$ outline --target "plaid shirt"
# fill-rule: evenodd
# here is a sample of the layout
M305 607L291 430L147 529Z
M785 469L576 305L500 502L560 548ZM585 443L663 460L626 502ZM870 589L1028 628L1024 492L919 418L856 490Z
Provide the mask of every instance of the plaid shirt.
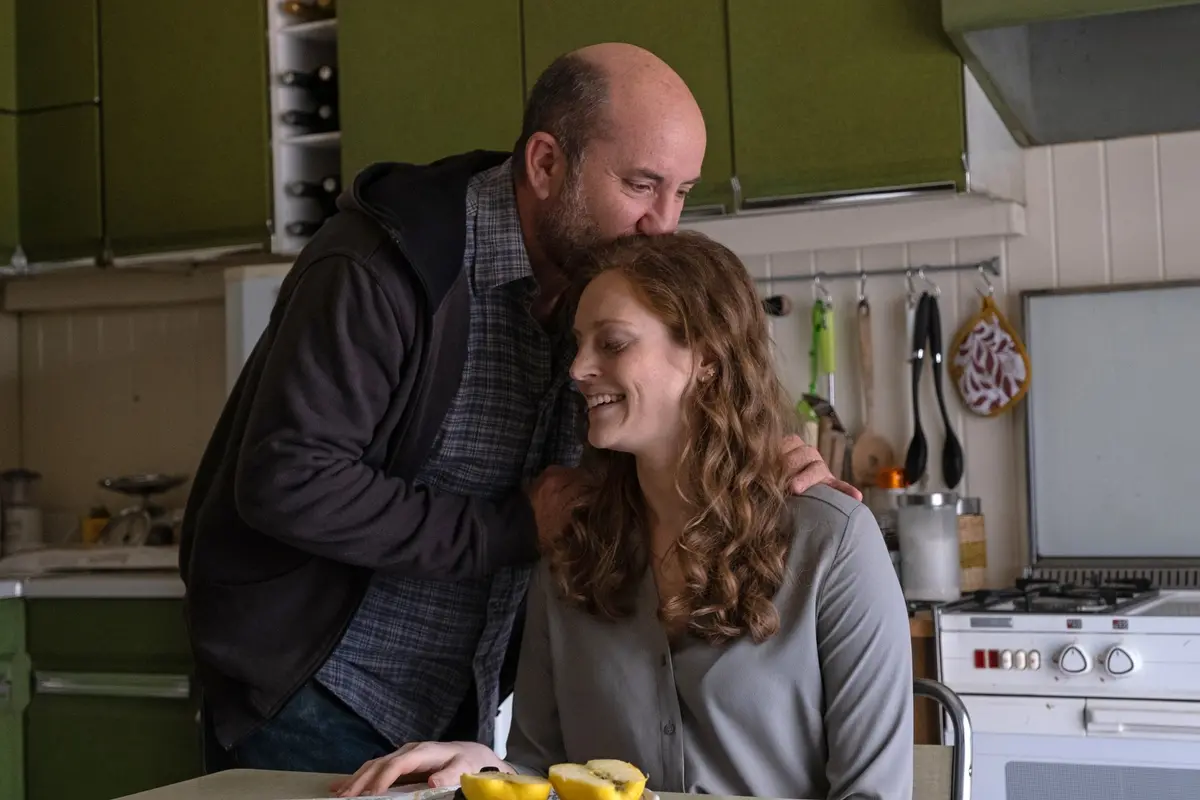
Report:
M578 398L567 373L575 351L566 324L550 335L527 311L537 289L523 239L515 203L510 161L473 177L466 195L467 224L464 269L470 270L471 307L467 358L461 384L418 481L438 491L495 499L513 491L552 464L576 464L580 455ZM488 578L446 582L376 573L342 640L315 677L394 744L443 738L458 708L474 693L478 707L478 740L491 745L499 701L499 676L515 618L523 601L531 568L507 568Z

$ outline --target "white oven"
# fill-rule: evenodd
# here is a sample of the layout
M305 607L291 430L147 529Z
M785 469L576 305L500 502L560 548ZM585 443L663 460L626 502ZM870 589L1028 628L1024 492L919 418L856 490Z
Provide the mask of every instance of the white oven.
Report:
M1084 698L969 696L962 696L973 724L973 800L1046 800L1052 798L1088 800L1197 800L1200 796L1200 702L1149 701Z

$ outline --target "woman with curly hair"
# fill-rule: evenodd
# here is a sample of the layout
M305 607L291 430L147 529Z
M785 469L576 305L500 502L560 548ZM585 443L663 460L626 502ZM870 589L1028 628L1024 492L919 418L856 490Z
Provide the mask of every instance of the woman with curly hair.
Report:
M587 401L589 489L532 580L519 662L507 763L478 743L415 743L361 768L342 792L383 791L402 775L431 774L431 785L456 784L459 774L486 769L546 774L552 764L614 757L638 765L655 790L782 798L910 798L912 786L912 677L906 606L877 524L867 507L824 485L790 496L781 448L791 414L773 368L766 320L752 281L733 252L700 234L624 238L584 254L587 282L578 300L574 326L579 348L571 374Z

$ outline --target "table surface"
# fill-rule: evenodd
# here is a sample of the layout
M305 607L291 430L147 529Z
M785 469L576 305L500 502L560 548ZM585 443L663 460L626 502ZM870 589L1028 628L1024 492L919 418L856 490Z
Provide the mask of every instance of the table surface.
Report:
M330 786L340 775L252 770L229 770L125 797L120 800L308 800L331 797ZM658 793L660 800L695 800L687 794Z

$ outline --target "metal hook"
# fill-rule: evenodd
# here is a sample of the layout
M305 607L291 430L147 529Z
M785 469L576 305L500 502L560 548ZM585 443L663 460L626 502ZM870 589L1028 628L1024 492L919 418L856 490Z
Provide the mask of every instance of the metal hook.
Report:
M814 287L819 296L819 300L827 307L833 307L833 298L830 292L821 282L821 273L816 273L813 278Z
M911 302L911 300L916 297L917 293L913 279L912 269L906 268L904 273L905 277L906 293Z
M936 297L940 296L940 288L934 281L927 277L923 267L918 268L917 277L932 290L932 294Z
M857 300L860 304L867 299L866 291L867 277L867 273L861 269L859 272L859 284Z
M977 290L982 297L993 297L995 289L991 281L983 264L978 265L979 274L986 288L986 292Z

